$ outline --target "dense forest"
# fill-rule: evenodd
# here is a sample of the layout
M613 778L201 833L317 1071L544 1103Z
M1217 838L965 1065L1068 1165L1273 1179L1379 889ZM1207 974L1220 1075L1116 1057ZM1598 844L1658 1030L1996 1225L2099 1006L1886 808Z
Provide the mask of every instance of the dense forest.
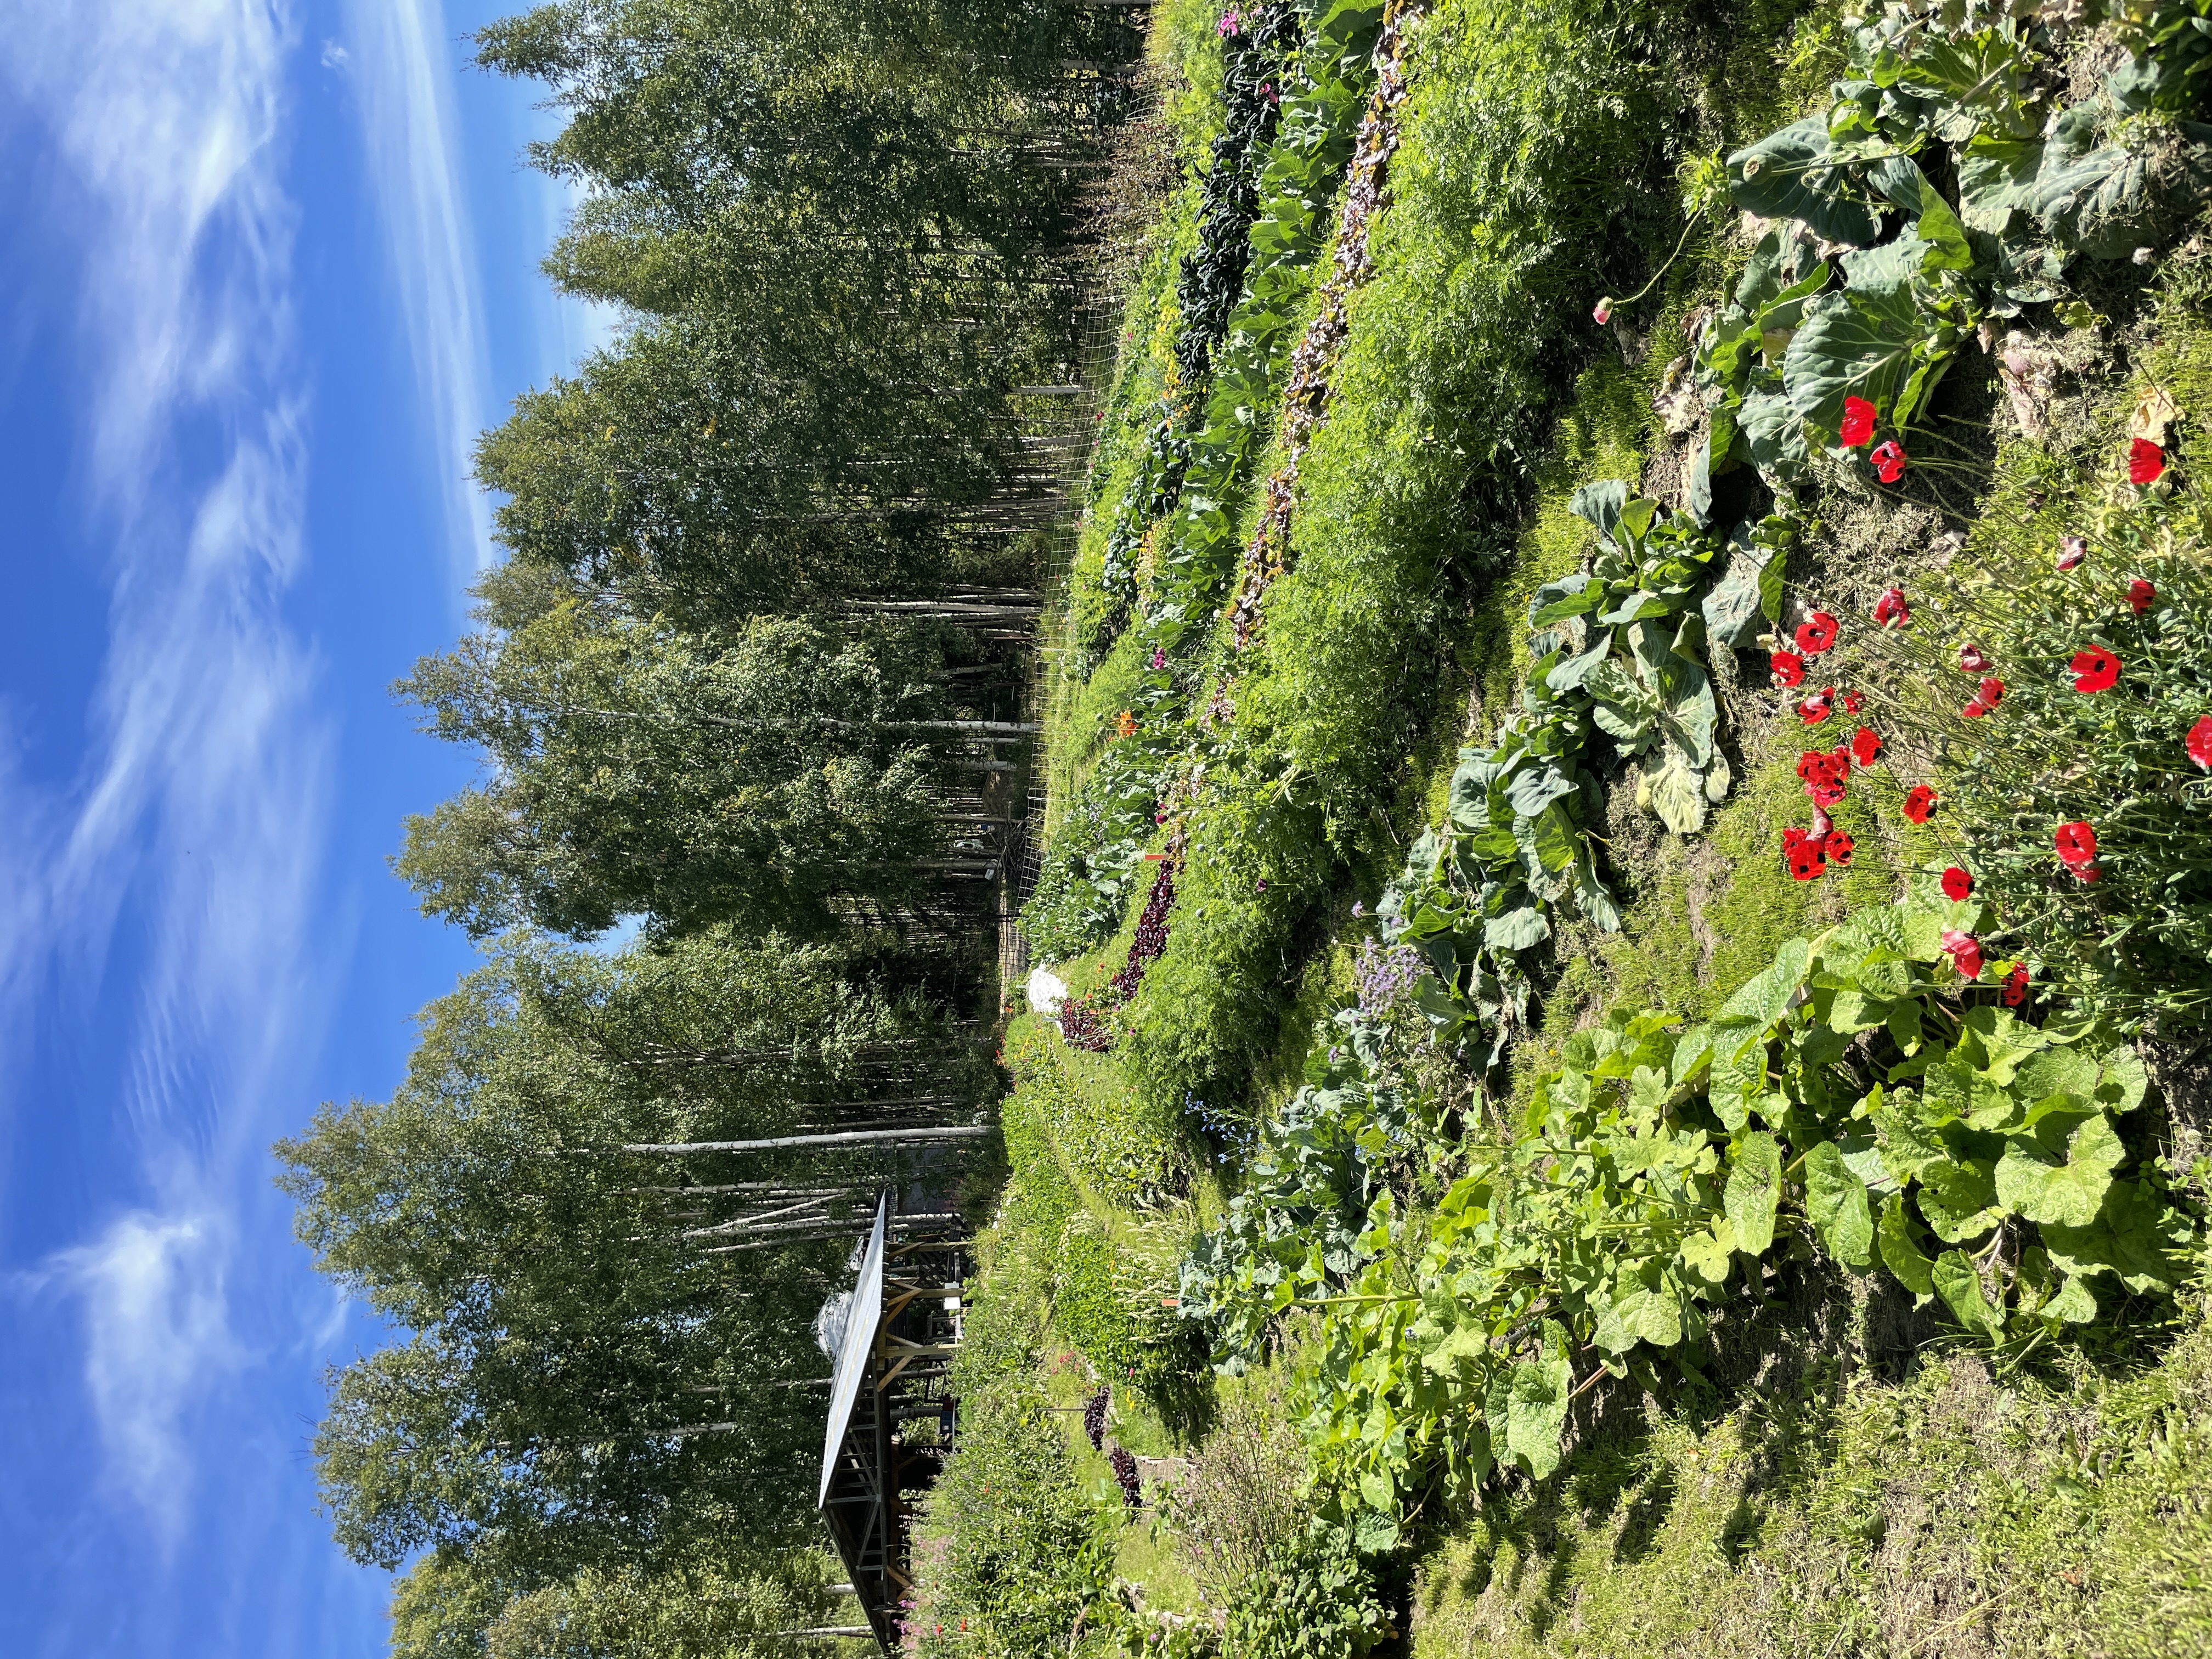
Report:
M529 161L578 187L581 205L544 267L559 288L622 308L619 340L520 401L476 455L507 557L477 587L476 630L398 684L427 732L480 760L479 782L408 824L395 865L425 909L483 941L483 964L426 1012L405 1080L390 1099L329 1106L278 1154L317 1263L404 1334L337 1374L313 1452L337 1540L354 1559L398 1571L392 1638L398 1654L724 1653L744 1634L844 1624L813 1503L825 1400L815 1325L884 1187L953 1194L992 1151L998 956L1023 812L1024 710L1046 575L1090 439L1081 297L1109 137L1132 112L1142 41L1123 8L564 0L487 27L473 43L481 70L533 82L562 119Z
M335 1376L313 1456L340 1547L394 1573L393 1653L411 1659L702 1659L861 1650L815 1508L831 1303L883 1190L955 1213L975 1240L942 1477L915 1505L903 1646L943 1656L1792 1655L2203 1654L2212 1644L2212 1169L2204 1137L2212 1042L2212 507L2196 486L2212 395L2212 18L2202 0L1839 4L1837 0L1030 0L981 11L878 0L560 0L482 31L479 66L534 82L562 118L530 161L580 189L548 279L623 312L617 342L519 404L477 453L506 558L478 584L475 631L397 684L427 732L479 758L479 782L405 827L394 868L482 963L427 1011L392 1097L326 1106L277 1156L317 1264L400 1334Z

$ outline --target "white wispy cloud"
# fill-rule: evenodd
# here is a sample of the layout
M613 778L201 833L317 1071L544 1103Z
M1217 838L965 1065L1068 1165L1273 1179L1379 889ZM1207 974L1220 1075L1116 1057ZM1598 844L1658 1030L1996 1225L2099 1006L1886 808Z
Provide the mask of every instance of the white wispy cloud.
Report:
M85 1385L117 1483L172 1538L188 1510L193 1460L183 1428L205 1390L242 1363L228 1309L240 1213L265 1191L261 1151L281 1110L287 1054L314 1037L325 1000L309 963L311 905L327 833L334 735L314 707L315 661L284 620L282 600L301 568L307 471L305 386L293 341L291 246L295 210L283 187L283 72L296 43L285 8L269 0L35 0L0 38L0 81L53 138L82 240L53 253L81 265L84 404L88 519L106 551L110 625L85 771L75 787L35 799L9 791L32 836L19 848L8 907L18 926L0 944L0 986L61 983L85 1004L106 996L111 944L125 915L143 946L125 1019L123 1113L149 1201L49 1261L45 1277L82 1301Z
M95 1242L55 1255L45 1278L82 1299L86 1340L85 1383L111 1445L110 1477L155 1520L162 1534L173 1539L185 1522L191 1481L182 1430L193 1406L208 1386L236 1370L243 1358L229 1328L224 1292L227 1243L219 1224L210 1218L166 1218L136 1212L117 1218Z
M487 352L475 243L460 162L460 140L448 54L453 50L440 0L346 0L347 55L359 100L365 143L404 308L417 386L443 463L447 520L458 574L471 576L494 559L488 505L469 477L474 443L483 420Z

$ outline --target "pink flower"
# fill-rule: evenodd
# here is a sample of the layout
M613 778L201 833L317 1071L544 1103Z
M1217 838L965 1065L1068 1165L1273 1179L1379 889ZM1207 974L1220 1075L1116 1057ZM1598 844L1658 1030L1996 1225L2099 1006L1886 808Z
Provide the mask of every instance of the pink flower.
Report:
M1976 644L1967 643L1960 646L1958 665L1960 672L1978 675L1984 673L1990 665L1988 659Z
M1955 929L1943 929L1941 937L1942 949L1953 957L1954 966L1964 979L1972 980L1978 976L1983 966L1981 946L1974 936Z
M1610 320L1612 302L1609 296L1601 298L1592 310L1593 320L1600 325L1607 325Z
M2081 565L2086 558L2087 548L2085 538L2077 534L2063 537L2060 543L2060 550L2057 561L2057 568L2062 572L2073 570Z

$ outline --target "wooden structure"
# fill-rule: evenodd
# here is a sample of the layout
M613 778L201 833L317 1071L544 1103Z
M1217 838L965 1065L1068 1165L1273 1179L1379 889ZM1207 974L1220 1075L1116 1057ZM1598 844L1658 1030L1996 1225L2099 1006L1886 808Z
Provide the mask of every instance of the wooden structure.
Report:
M910 1496L932 1484L952 1442L956 1402L945 1390L945 1375L959 1341L965 1240L941 1236L958 1221L950 1215L894 1216L888 1194L880 1200L848 1306L831 1386L818 1505L876 1639L887 1654L898 1647L901 1603L910 1597L909 1546ZM933 1422L935 1432L925 1439L921 1425Z

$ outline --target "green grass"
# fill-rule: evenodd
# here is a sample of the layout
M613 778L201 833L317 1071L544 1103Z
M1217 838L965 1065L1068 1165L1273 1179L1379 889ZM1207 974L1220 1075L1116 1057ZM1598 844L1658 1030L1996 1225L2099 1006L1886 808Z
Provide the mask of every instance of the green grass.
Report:
M1926 1351L1901 1384L1870 1370L1863 1334L1796 1360L1778 1352L1761 1387L1716 1418L1676 1407L1596 1431L1543 1487L1511 1490L1421 1565L1413 1594L1413 1653L1421 1659L1454 1656L1891 1655L2198 1656L2212 1650L2212 1346L2201 1303L2189 1313L2187 1334L2160 1357L2145 1331L2133 1357L1996 1373L1987 1358L1962 1349Z

